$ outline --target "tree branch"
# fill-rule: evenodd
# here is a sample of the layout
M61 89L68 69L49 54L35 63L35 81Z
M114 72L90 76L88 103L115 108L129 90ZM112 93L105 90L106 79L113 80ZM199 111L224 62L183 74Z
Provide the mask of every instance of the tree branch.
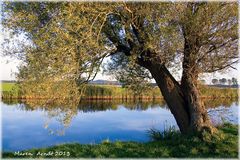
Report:
M236 70L238 69L232 66L232 65L238 62L238 60L234 61L233 62L229 64L223 65L219 67L214 68L214 65L212 68L204 70L206 72L210 73L218 71L225 69L229 67Z

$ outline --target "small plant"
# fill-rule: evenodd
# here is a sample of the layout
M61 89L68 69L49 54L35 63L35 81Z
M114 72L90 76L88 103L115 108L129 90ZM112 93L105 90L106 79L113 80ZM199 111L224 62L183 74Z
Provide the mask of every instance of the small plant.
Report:
M156 129L155 128L151 128L151 129L147 131L151 139L151 140L156 141L163 140L163 138L164 138L162 133Z
M108 144L112 141L108 140L110 139L106 139L102 141L102 144Z
M149 136L150 136L153 141L157 141L161 140L174 138L176 136L180 135L180 132L174 127L176 126L172 126L168 127L164 127L164 131L162 131L162 132L154 128L153 128L149 130L148 131Z

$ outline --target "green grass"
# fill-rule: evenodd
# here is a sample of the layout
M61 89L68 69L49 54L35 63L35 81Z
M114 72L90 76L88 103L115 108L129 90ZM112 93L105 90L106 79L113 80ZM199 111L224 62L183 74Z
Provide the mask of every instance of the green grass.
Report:
M19 97L19 88L17 84L15 83L9 83L5 82L0 84L1 88L0 86L0 91L2 95L2 98L6 98L9 99L7 98Z
M163 138L149 142L145 143L131 142L119 142L121 141L113 142L105 141L100 144L95 144L91 145L87 144L80 144L76 143L72 144L63 144L47 148L37 149L33 149L21 152L24 153L28 152L34 155L30 156L14 156L14 153L8 152L3 152L3 158L17 158L15 157L27 158L31 157L32 158L38 157L39 158L89 158L142 158L165 158L172 157L181 158L185 157L194 158L238 158L238 126L236 125L226 124L218 128L220 132L216 135L211 137L211 139L207 138L200 138L196 136L185 136L178 133L173 134L169 134ZM54 153L53 156L36 156L38 152L43 153ZM66 154L59 156L55 156L55 154L60 152L64 152ZM209 137L206 134L205 137Z
M142 97L153 99L162 97L161 93L158 87L154 87L151 89L145 92L141 95L134 96L134 93L129 89L115 86L107 85L88 85L86 88L83 98L90 99L99 99L103 98L110 99L108 98L131 99ZM203 86L199 86L200 92L202 97L211 98L236 98L238 97L237 90L236 88L220 88ZM17 84L13 83L2 83L2 97L5 98L21 98L34 97L34 95L24 95L24 93L20 93L20 91Z
M1 91L11 91L15 88L17 87L16 83L1 83Z
M223 88L211 87L203 86L203 85L199 87L200 89L201 95L204 96L216 98L227 97L238 97L237 88Z
M88 85L83 96L83 98L91 99L106 98L106 99L111 98L119 98L117 99L127 98L125 99L135 98L134 93L129 89L116 86L108 85ZM13 98L17 98L34 97L34 95L24 95L24 93L21 94L17 84L13 83L2 83L2 96L4 99ZM141 95L141 96L146 97L146 96L152 98L157 97L161 97L161 95L160 90L156 87L154 88L153 88Z

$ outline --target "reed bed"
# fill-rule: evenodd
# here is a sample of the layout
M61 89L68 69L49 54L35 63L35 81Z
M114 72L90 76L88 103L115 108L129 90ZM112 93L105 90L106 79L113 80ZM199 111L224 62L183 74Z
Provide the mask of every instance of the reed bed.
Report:
M87 85L84 93L82 97L82 99L87 100L116 100L116 99L125 101L130 100L134 100L151 101L157 99L163 99L163 98L160 91L158 87L153 87L150 89L142 93L137 95L131 90L127 88L123 88L119 86L107 85ZM203 86L199 86L201 97L206 99L211 98L215 99L218 98L238 98L238 89L234 88L222 88ZM49 97L36 96L38 97L26 95L22 92L21 91L17 85L18 84L2 84L1 98L6 99L44 99Z

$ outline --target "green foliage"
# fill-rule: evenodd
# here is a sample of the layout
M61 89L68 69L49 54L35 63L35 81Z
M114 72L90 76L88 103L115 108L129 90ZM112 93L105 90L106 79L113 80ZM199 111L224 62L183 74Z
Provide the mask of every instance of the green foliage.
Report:
M218 82L218 79L214 79L216 78L212 79L212 83L215 84L219 83Z
M237 79L233 77L232 80L232 84L234 85L238 85L238 83Z
M158 130L153 128L148 131L148 133L150 137L153 141L158 141L162 140L171 139L172 137L176 137L176 135L179 136L180 132L173 126L169 126L171 127L166 128L166 126L163 132L158 131Z
M151 78L150 74L147 70L142 67L138 65L132 60L128 57L124 55L120 54L116 54L116 55L111 56L111 61L109 61L105 67L104 72L108 74L109 75L114 75L114 78L118 80L123 86L124 87L129 89L132 90L135 95L140 95L145 92L148 92L151 88L150 82L149 79Z
M95 77L99 71L104 58L111 56L113 61L112 74L126 86L134 97L148 91L150 87L146 84L150 80L149 71L155 79L173 113L178 113L175 107L180 107L180 115L189 114L192 123L196 119L190 116L197 114L189 112L201 112L197 109L191 109L201 102L198 98L192 101L192 97L198 97L197 82L199 74L233 68L238 61L238 6L236 2L227 3L223 2L214 3L206 2L172 3L153 3L149 2L139 3L126 2L106 3L82 2L3 2L3 25L10 33L11 37L6 37L3 46L4 54L21 58L23 62L19 68L18 80L21 93L27 98L37 97L47 99L46 104L50 100L67 101L72 100L77 103L85 93L96 97L113 94L110 89L96 88L90 88L89 92L85 92L87 82ZM179 70L179 67L182 71L181 87L168 70ZM28 44L21 41L13 46L9 45L13 37L23 35L28 40ZM177 100L180 104L171 103L173 95ZM155 96L154 92L150 92L153 98ZM129 98L128 94L120 96ZM23 52L23 56L18 55Z
M145 143L131 142L123 142L119 141L113 142L105 141L100 144L89 145L79 144L65 144L54 146L48 148L36 149L27 150L27 152L33 153L33 156L14 156L14 153L10 152L3 152L3 158L15 158L19 157L24 158L33 158L38 157L34 156L39 152L60 151L69 152L70 156L65 155L61 156L54 157L50 156L37 156L43 158L172 158L226 158L238 158L238 126L229 124L224 124L223 126L219 126L219 131L223 135L222 138L212 138L211 141L205 141L200 138L196 136L185 136L178 133L174 134L170 134L169 137L163 138L159 140L154 141Z
M195 64L194 69L199 73L208 72L212 72L232 67L233 64L237 62L237 42L238 38L237 29L237 3L225 3L220 2L216 3L151 3L147 2L141 3L127 3L123 2L109 3L79 2L3 2L3 27L10 32L11 37L5 37L4 50L4 54L14 56L23 60L18 76L18 80L23 83L22 88L27 87L37 94L46 94L44 90L38 90L41 86L59 83L58 81L68 81L78 86L94 78L104 58L118 54L123 55L128 57L126 63L122 61L122 56L115 58L115 62L124 66L116 69L119 72L111 72L118 78L138 94L146 91L145 82L149 82L146 77L149 73L144 69L139 66L138 60L150 61L163 65L172 70L181 67L185 42L189 42L190 48L197 48L197 51L191 54L190 58L191 64ZM23 35L29 42L21 41L14 43L14 46L9 45L13 36L20 36ZM155 54L148 55L146 51L150 50ZM84 87L80 86L80 92ZM55 86L49 88L60 88ZM75 90L70 92L77 93Z

